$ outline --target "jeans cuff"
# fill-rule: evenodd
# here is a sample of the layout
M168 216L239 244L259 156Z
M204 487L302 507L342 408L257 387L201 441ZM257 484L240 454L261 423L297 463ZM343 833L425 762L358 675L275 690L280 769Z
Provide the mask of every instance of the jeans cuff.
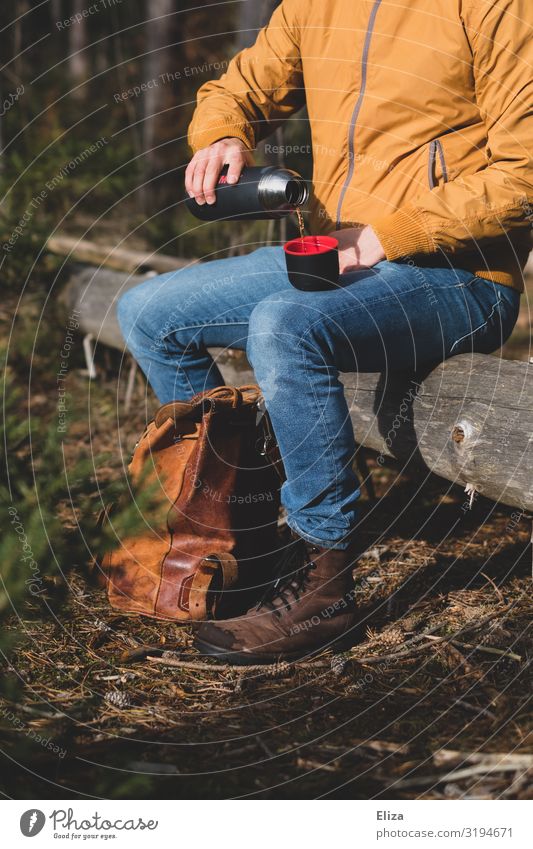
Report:
M349 546L352 540L353 528L347 531L345 535L339 540L334 541L321 539L301 530L293 520L287 519L287 524L291 530L303 539L312 544L325 548L340 550L346 550Z

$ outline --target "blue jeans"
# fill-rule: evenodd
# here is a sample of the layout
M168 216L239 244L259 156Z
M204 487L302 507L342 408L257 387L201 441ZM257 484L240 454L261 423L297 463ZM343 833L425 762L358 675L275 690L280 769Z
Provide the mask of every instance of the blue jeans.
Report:
M282 247L264 247L248 255L198 264L150 279L124 294L118 303L118 317L127 345L145 373L161 403L190 397L195 393L222 385L222 376L206 348L219 346L246 350L265 398L288 477L281 491L291 529L320 546L346 548L348 534L355 525L359 484L352 467L355 448L353 431L339 372L381 372L416 368L470 351L489 353L500 347L512 331L519 310L519 294L513 289L473 276L470 272L453 268L421 268L411 264L382 262L374 267L342 275L338 290L306 293L293 288L288 281Z

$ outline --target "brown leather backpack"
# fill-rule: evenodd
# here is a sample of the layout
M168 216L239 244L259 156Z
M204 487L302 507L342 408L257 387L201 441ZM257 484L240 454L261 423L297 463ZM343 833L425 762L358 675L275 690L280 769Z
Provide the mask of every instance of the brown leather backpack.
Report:
M196 395L190 402L175 401L161 406L136 446L129 468L132 497L141 486L155 486L160 521L154 526L145 525L136 536L123 540L119 548L105 555L99 567L112 606L124 611L141 613L159 618L185 621L203 619L215 615L223 591L245 589L266 579L264 571L265 558L274 547L279 503L280 474L267 456L272 437L264 428L268 416L261 417L262 426L257 425L260 394L257 386L230 387L225 386Z

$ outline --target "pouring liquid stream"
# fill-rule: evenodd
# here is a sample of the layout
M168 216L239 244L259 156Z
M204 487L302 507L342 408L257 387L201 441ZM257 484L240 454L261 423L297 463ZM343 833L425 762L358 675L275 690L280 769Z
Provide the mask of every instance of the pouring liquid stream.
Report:
M305 230L304 221L302 213L299 207L296 207L295 211L297 218L299 230L300 238L305 252L307 252L306 243L304 242Z

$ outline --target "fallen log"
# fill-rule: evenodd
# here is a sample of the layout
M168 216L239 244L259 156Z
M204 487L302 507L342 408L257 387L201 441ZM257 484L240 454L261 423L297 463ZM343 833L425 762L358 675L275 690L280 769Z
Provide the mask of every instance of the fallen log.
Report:
M74 268L62 290L61 301L69 313L75 312L80 328L85 338L84 344L88 371L91 377L96 377L92 344L97 343L123 351L126 346L117 320L116 307L120 296L143 281L149 279L152 274L134 275L117 271L104 267L89 266ZM212 353L223 372L226 381L232 385L245 383L239 358L234 356L235 352L221 349L212 349Z
M478 354L463 354L450 359L423 374L412 375L399 373L344 375L343 380L357 442L378 452L378 463L384 457L390 457L435 473L453 482L462 484L497 502L501 502L528 512L533 510L533 364Z
M454 766L466 764L484 764L491 767L506 766L512 765L517 769L523 768L528 769L533 769L533 754L527 753L504 752L500 753L473 751L475 752L469 752L457 750L440 749L433 754L433 761L436 767L445 766Z
M47 249L51 252L97 266L102 266L130 273L141 274L151 271L163 273L191 264L195 260L187 260L169 255L156 253L152 251L135 251L123 247L105 246L83 239L67 236L56 235L49 238L46 244Z
M61 293L61 301L69 312L76 312L81 331L90 336L97 342L123 351L125 346L116 315L116 307L119 297L127 291L147 279L151 275L133 275L104 268L97 268L93 266L74 269Z
M387 457L424 472L431 472L489 498L528 513L533 512L533 364L479 354L464 354L452 358L424 373L408 374L398 372L345 374L341 376L357 443L378 453L378 463L382 464ZM238 375L241 383L254 381L252 371L243 371ZM222 363L221 370L227 380L225 367Z
M424 373L352 374L342 376L356 439L359 444L378 452L378 463L389 457L434 473L450 481L466 486L493 500L529 512L533 511L533 364L478 354L465 354L454 357ZM73 276L63 292L69 309L78 309L80 326L87 337L122 350L125 345L114 313L119 294L145 278L115 272L104 268L87 268ZM239 385L254 381L253 372L220 348L213 352L226 382Z

